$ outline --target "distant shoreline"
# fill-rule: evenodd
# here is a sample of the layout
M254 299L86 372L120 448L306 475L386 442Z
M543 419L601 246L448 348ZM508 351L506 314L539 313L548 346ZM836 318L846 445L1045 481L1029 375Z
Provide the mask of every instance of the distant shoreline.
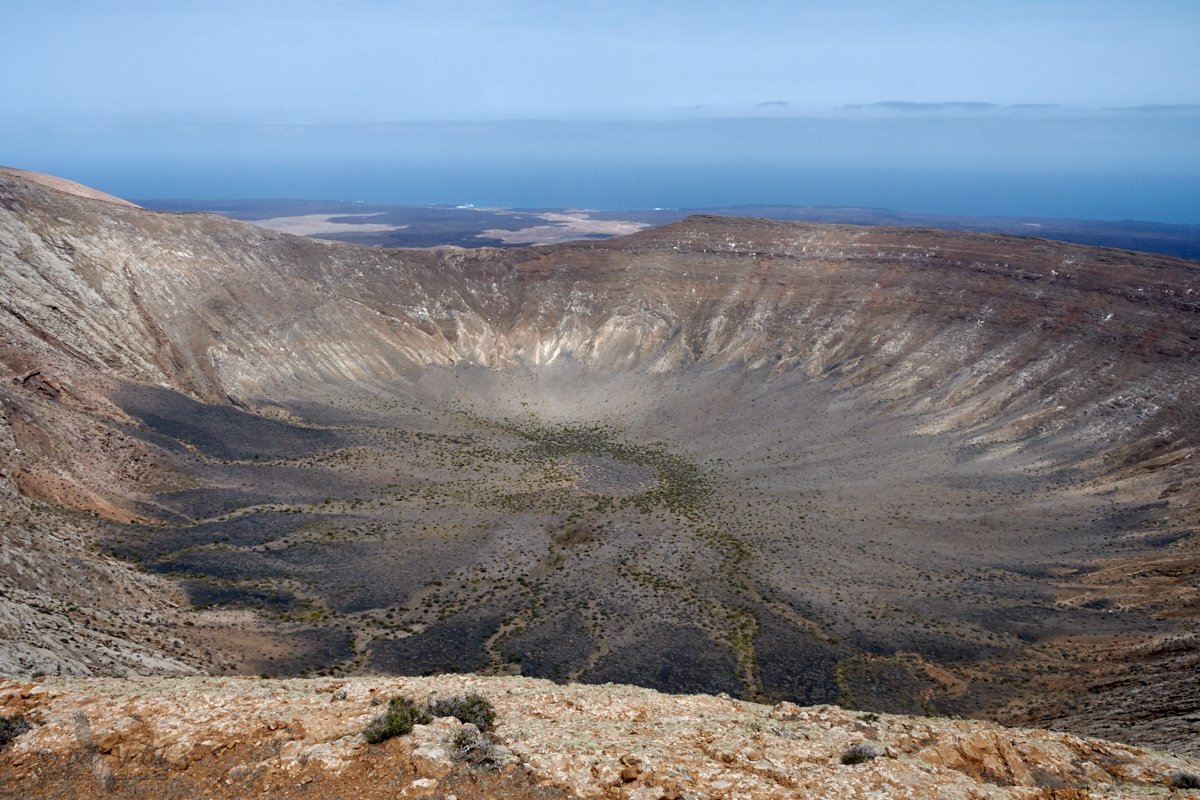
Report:
M1036 217L988 217L898 212L886 209L818 206L750 205L711 208L598 211L556 208L481 208L440 205L412 205L303 200L243 200L139 199L135 202L148 209L180 213L207 212L321 239L387 247L509 247L577 240L597 240L673 222L693 214L706 214L853 225L933 228L1041 238L1200 260L1200 226L1140 221L1109 221Z

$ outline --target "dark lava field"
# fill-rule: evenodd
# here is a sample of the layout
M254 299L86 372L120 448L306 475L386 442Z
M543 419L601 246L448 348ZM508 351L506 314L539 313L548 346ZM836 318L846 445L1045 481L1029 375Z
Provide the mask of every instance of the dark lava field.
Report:
M1199 662L1200 560L1196 546L1200 264L1164 256L980 233L695 217L623 238L527 248L415 251L306 240L210 215L157 213L59 192L19 176L0 175L0 349L5 613L0 672L57 674L415 675L471 671L846 706L870 711L981 716L1187 750L1200 732Z

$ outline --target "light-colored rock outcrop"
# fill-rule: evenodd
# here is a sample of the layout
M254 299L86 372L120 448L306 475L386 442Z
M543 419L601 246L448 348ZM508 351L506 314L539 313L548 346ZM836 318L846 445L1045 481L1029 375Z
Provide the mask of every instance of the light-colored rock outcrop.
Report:
M498 711L494 738L511 749L538 782L577 797L664 800L719 798L1035 798L1138 797L1167 793L1171 774L1200 771L1196 760L1066 734L1007 728L985 722L863 714L831 706L761 705L705 695L671 696L625 685L562 685L532 679L447 676L432 678L270 681L202 678L7 683L0 688L0 712L24 714L43 723L21 737L0 757L1 788L37 788L37 765L78 754L99 753L100 785L150 769L182 786L219 764L218 795L242 796L319 782L335 796L368 796L375 788L364 784L351 792L365 763L378 770L384 763L404 775L391 796L415 798L441 792L452 772L466 769L453 761L453 740L463 725L453 718L439 719L380 745L367 744L360 733L380 707L371 702L401 693L416 700L469 692L482 692ZM855 744L879 755L861 764L843 765L842 756Z

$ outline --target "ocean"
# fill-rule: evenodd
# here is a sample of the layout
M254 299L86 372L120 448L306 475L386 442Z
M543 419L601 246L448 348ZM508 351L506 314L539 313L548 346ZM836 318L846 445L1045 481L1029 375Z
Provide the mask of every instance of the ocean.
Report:
M0 120L0 164L61 175L120 196L135 198L282 198L537 208L566 207L601 209L696 208L753 204L869 207L923 213L1200 223L1200 111L1189 108L1082 112L1048 111L959 116L894 114L609 121L486 120L325 124L199 123L43 124Z

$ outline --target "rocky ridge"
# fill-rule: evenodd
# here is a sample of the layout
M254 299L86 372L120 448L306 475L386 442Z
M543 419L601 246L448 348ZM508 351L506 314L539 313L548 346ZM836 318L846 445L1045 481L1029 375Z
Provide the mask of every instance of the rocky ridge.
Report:
M713 696L670 696L628 686L561 685L532 679L446 676L438 678L319 680L276 680L199 678L8 683L0 687L0 710L25 714L39 723L0 756L0 792L46 797L69 789L77 798L99 795L118 786L135 793L139 780L164 796L417 797L480 792L528 791L540 784L573 797L642 800L809 797L1050 798L1146 797L1168 794L1173 776L1200 771L1196 760L1066 734L1004 728L990 723L855 713L833 706L762 705ZM401 694L418 700L481 692L496 708L499 772L472 770L456 762L454 741L463 724L451 717L415 727L412 734L377 745L367 744L360 733L378 709L374 701ZM854 747L869 755L862 764L843 764L843 756Z

